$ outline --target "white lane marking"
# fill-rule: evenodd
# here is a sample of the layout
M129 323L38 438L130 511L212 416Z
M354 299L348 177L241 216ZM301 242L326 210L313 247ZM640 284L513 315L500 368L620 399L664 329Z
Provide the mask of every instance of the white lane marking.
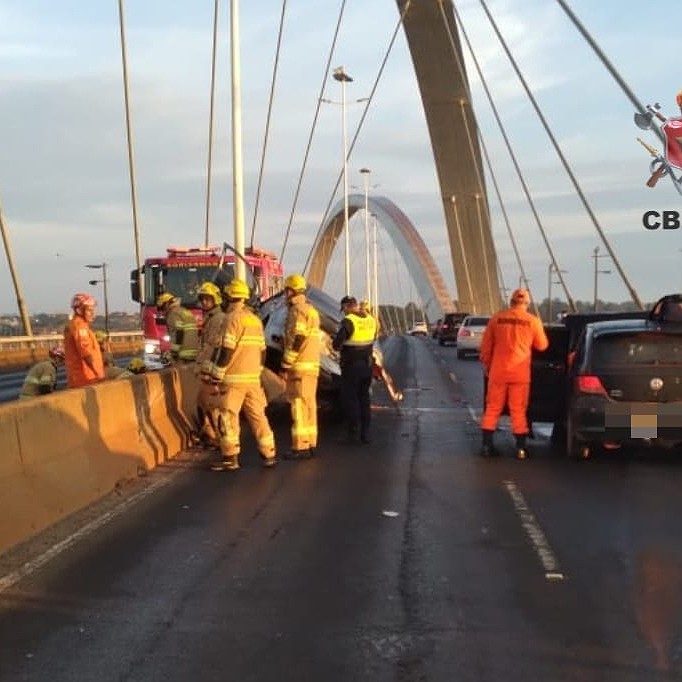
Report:
M468 404L467 409L471 418L474 422L478 423L479 419L474 409L469 405Z
M150 495L163 486L167 484L175 477L171 475L158 480L139 492L133 495L108 512L88 523L74 533L54 545L34 559L25 563L18 569L0 577L0 593L11 587L24 578L30 575L55 557L86 536L120 515L140 500Z
M449 375L449 377L453 383L457 383L458 382L457 377L453 374L455 373L450 372Z
M513 481L504 481L504 485L512 499L515 509L528 536L545 570L545 576L547 580L563 580L565 576L553 551L543 531L529 507L522 493Z

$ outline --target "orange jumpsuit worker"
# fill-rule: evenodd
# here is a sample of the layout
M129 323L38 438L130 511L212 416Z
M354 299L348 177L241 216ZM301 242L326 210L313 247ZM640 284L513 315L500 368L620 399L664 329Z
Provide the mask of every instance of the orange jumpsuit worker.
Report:
M86 293L78 293L73 296L71 304L74 313L64 329L64 342L65 362L68 388L77 388L98 382L105 378L103 359L100 347L90 326L95 316L96 299Z
M260 383L266 345L262 322L245 304L250 295L249 287L243 280L233 279L223 290L228 303L222 338L214 353L210 366L210 378L219 388L221 394L219 402L219 444L222 456L222 462L211 467L218 471L239 469L240 439L240 413L243 408L247 420L254 434L264 467L276 464L274 436L265 413L267 402L264 391Z
M487 325L481 343L480 356L488 382L485 411L481 420L482 438L481 456L491 456L496 454L493 445L493 434L506 403L508 402L512 429L516 442L516 458L523 459L527 458L526 441L529 430L526 416L530 392L532 350L544 351L549 345L541 320L527 311L531 299L527 289L518 289L513 292L509 309L493 315Z
M285 459L305 459L314 455L318 437L317 418L317 401L316 396L320 362L321 343L319 314L306 298L307 281L301 274L291 274L285 281L284 289L288 307L283 342L282 374L285 378L291 409L292 425L291 430L292 450L285 455Z

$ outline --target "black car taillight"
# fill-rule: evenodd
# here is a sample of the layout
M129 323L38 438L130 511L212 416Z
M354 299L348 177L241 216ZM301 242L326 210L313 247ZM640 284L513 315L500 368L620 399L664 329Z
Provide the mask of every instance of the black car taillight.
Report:
M580 375L576 377L576 387L579 392L587 394L600 395L606 395L606 391L603 386L599 377L594 375Z

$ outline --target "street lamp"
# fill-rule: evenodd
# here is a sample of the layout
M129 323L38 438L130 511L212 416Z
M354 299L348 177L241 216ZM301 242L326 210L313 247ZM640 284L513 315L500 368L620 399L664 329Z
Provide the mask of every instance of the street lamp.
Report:
M343 161L344 206L345 260L345 291L346 295L350 295L350 247L348 223L349 219L348 190L347 138L346 105L346 83L354 81L344 70L343 65L333 70L333 79L341 83L342 98L341 102L342 110Z
M553 282L553 273L560 273L564 274L569 271L562 269L556 269L554 262L550 262L548 268L548 307L547 322L550 323L552 322L552 283L561 284L560 281Z
M594 292L593 309L595 313L598 309L598 274L611 274L611 270L603 269L598 269L598 258L605 258L609 257L608 254L599 254L599 246L597 246L593 249L594 269Z
M89 284L93 286L101 283L103 286L104 312L105 333L109 334L109 318L108 295L108 290L107 285L108 281L107 274L107 264L103 262L99 264L88 264L84 266L87 268L100 270L102 271L102 275L101 279L97 279L89 280Z

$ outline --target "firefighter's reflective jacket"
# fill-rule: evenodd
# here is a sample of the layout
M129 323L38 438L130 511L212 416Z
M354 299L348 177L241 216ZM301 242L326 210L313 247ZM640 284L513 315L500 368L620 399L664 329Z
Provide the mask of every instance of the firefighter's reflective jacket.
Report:
M295 375L319 375L321 343L320 328L320 320L318 312L307 300L304 293L293 295L289 301L289 307L284 334L282 368L291 370Z

